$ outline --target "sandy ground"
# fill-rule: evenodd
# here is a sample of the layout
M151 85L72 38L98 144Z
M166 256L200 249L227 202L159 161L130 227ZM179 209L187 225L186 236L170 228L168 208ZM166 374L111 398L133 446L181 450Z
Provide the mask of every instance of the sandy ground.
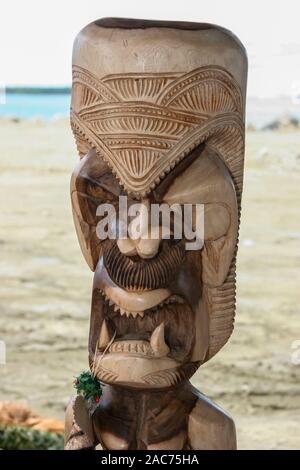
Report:
M2 120L0 124L1 223L0 228L0 300L1 304L0 339L5 340L7 348L7 366L0 366L0 399L27 399L32 408L43 415L62 418L68 398L72 393L72 377L87 366L87 342L92 275L81 256L72 221L69 194L69 177L77 158L68 122L43 123L35 121L14 123ZM299 302L300 269L300 235L299 212L300 180L300 131L271 132L249 132L247 136L245 183L238 263L238 293L236 327L233 335L226 347L194 376L193 383L232 414L236 422L240 449L300 449L300 365L294 365L291 360L293 341L300 340L300 313Z

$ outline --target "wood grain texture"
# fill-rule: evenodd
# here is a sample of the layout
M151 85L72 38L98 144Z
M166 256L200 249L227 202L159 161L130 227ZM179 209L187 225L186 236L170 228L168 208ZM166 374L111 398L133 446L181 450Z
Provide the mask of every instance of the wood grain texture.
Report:
M168 22L107 18L90 24L80 32L74 43L71 124L80 158L71 180L71 192L74 221L81 248L89 267L94 271L89 343L89 361L92 372L104 385L102 399L97 409L86 407L82 400L74 400L67 412L66 448L101 445L103 449L171 450L176 449L235 449L236 443L234 423L226 413L190 385L189 380L199 366L215 355L229 339L234 326L236 260L243 179L244 147L244 124L247 66L245 50L233 34L220 27L200 23ZM103 202L115 206L118 221L120 216L118 201L119 195L127 195L129 207L141 200L148 214L152 204L164 203L167 207L193 205L192 226L196 223L196 204L203 204L204 230L203 245L195 251L188 251L185 238L179 241L162 237L161 220L157 238L123 238L100 240L97 236L96 207ZM134 221L142 227L145 215L139 211ZM144 233L151 233L148 221Z

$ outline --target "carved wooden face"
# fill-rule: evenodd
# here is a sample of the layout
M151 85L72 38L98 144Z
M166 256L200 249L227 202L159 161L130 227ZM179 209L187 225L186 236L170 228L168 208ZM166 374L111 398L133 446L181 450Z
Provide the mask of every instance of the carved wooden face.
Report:
M111 32L94 24L85 30L75 43L74 54L71 122L81 160L72 176L71 189L74 220L82 251L91 269L95 271L92 304L89 350L91 368L101 381L135 387L158 388L171 386L190 377L200 364L212 357L226 342L232 332L235 306L235 264L243 168L244 143L243 100L242 88L245 66L244 57L236 43L220 31L176 32L171 35L166 29L133 30L115 30ZM195 251L187 251L184 239L147 238L99 239L96 230L99 219L96 215L98 204L109 203L115 207L118 221L119 213L119 196L128 196L128 207L140 200L149 208L154 203L204 205L204 245ZM148 73L143 73L145 62L154 54L144 52L150 43L160 45L162 40L167 56L150 63ZM121 62L123 73L116 73L117 63L109 59L110 47L118 54L123 47L129 63ZM213 62L190 68L191 47L195 47L196 61L208 60L209 55L201 55L207 41ZM228 55L217 52L223 40ZM180 65L177 54L180 50ZM232 71L226 70L227 63Z
M89 151L74 171L71 187L74 218L83 253L95 272L90 341L90 358L91 366L101 380L140 387L162 387L172 385L190 376L202 362L208 358L211 337L208 299L205 287L214 288L224 285L234 253L237 233L238 213L235 189L227 168L215 152L202 145L192 152L162 180L160 184L142 200L151 208L151 203L176 204L204 204L204 245L200 250L186 251L185 238L175 239L151 238L100 240L95 232L99 218L95 215L99 204L110 203L115 207L118 221L119 196L126 193L108 166L94 150ZM136 198L128 197L129 204L136 202Z

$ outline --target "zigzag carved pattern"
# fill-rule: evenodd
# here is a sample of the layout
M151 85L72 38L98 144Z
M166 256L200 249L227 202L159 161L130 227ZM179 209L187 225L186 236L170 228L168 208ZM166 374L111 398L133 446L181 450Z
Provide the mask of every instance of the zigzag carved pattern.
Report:
M71 126L75 140L78 153L80 157L81 158L85 156L88 152L91 147L91 145L89 141L86 136L82 133L80 132L79 128L75 124L73 120L71 118Z

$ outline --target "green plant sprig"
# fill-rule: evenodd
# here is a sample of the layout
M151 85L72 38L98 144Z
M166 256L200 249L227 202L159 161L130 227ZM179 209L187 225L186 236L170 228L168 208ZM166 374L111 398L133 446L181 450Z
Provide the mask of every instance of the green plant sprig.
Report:
M76 390L78 394L82 394L86 400L91 400L95 401L95 403L99 404L102 394L102 390L100 381L92 375L90 371L84 371L76 377L73 383Z

